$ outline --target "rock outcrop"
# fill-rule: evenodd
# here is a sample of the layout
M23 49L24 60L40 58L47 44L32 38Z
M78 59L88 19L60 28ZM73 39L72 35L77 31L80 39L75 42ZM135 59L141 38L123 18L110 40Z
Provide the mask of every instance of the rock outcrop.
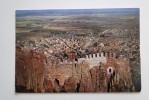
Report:
M109 58L107 59L107 63L100 64L100 66L95 66L92 68L90 68L88 63L84 61L81 63L77 63L73 62L72 64L60 64L48 59L44 56L44 54L31 50L29 51L21 48L17 48L16 51L16 92L24 91L25 92L77 92L132 92L134 91L134 87L132 82L130 70L129 65L129 61L125 59L121 59Z

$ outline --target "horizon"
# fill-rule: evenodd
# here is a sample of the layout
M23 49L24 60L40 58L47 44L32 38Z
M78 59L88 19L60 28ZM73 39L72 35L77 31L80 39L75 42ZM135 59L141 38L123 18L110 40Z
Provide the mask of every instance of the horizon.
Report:
M35 10L16 10L16 15L17 17L24 16L36 16L43 15L41 16L55 15L59 14L60 15L65 15L80 14L103 14L118 13L116 14L120 13L124 13L135 14L139 15L140 9L138 8L95 8L91 9L87 8L89 9L51 9Z

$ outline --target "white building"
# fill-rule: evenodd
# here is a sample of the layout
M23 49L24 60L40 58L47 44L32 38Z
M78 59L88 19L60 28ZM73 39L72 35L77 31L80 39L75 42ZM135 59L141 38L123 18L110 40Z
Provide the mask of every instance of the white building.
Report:
M86 58L80 58L78 59L78 63L82 63L80 62L85 61L89 63L90 68L93 68L94 66L98 66L102 63L106 63L107 61L106 57L102 54L104 53L99 53L95 54L90 55L92 54L89 55L86 55Z

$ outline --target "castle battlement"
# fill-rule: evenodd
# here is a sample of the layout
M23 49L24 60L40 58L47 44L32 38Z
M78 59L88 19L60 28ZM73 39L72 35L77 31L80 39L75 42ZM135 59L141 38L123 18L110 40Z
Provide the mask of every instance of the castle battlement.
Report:
M95 58L104 57L108 58L112 57L115 58L116 56L116 54L111 52L100 52L102 53L90 54L85 56L86 59Z
M103 63L107 63L107 58L114 57L115 59L116 55L117 54L110 52L100 52L102 53L90 54L85 56L85 58L78 58L78 63L82 63L80 62L85 61L88 63L89 63L90 68L94 67L95 66L100 66L102 62Z
M86 59L95 58L103 57L104 56L103 53L98 53L94 54L85 55L87 56L85 57Z
M91 68L95 66L100 66L103 62L103 64L107 63L107 58L111 58L111 57L115 58L116 56L116 54L111 52L100 52L102 53L90 54L85 56L85 58L78 58L78 61L73 60L76 62L74 63L82 63L84 61L88 63L90 67ZM72 64L72 61L69 61L65 60L60 63L65 64L63 63L67 64Z

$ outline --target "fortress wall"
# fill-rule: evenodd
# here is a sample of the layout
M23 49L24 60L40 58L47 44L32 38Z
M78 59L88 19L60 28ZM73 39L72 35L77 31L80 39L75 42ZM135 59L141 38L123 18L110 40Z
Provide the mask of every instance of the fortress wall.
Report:
M103 52L105 53L101 52L103 53L99 53L86 55L86 57L82 59L83 58L79 58L78 61L78 63L81 63L83 59L84 60L87 61L92 69L93 66L100 66L100 63L107 63L107 58L111 58L111 57L115 58L116 57L116 53L110 52Z
M105 58L103 53L98 53L96 54L92 54L94 55L89 54L91 55L86 55L86 58L85 59L89 64L91 68L95 66L99 66L101 62L102 63L106 63L107 61L106 60L106 56ZM79 57L79 59L80 59L80 58Z
M116 54L112 52L105 52L103 53L102 51L101 53L91 54L85 56L85 58L78 58L78 62L77 60L76 63L82 63L84 61L88 62L90 67L92 68L92 67L96 66L100 66L101 63L107 63L107 58L115 57L114 58L116 57ZM67 63L67 61L62 62L65 63Z
M85 60L87 59L85 58L79 58L78 61L78 63L80 63Z

